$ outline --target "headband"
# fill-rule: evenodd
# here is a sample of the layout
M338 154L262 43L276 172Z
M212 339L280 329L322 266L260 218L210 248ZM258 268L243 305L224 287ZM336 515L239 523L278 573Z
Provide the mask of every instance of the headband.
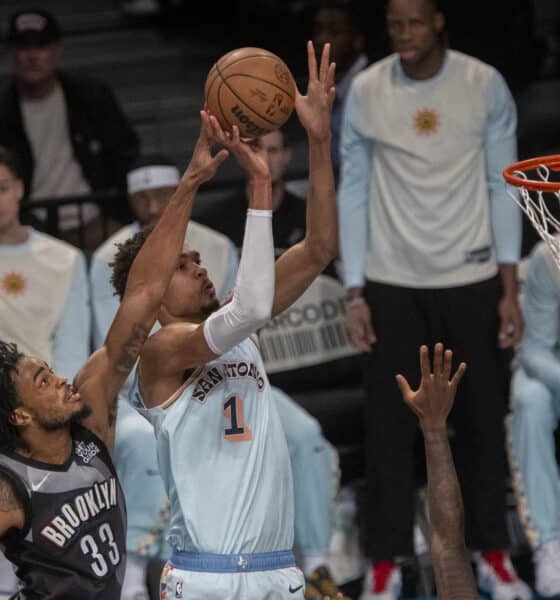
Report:
M180 172L176 167L164 165L160 166L152 166L140 167L128 173L127 178L127 189L129 194L133 194L137 192L156 188L176 186L179 182L180 178Z

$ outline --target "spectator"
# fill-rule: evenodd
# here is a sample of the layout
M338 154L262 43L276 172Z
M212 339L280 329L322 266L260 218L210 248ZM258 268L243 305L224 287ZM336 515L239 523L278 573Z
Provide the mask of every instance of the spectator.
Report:
M2 306L0 313L0 338L13 340L27 355L43 357L55 371L71 380L89 355L90 311L85 259L81 252L66 243L22 225L18 216L19 204L23 195L23 181L13 156L8 150L0 147L0 295Z
M90 319L85 259L79 251L66 243L22 225L19 220L19 205L23 195L24 185L13 155L7 149L0 149L0 338L14 340L24 352L36 356L44 356L55 371L71 379L89 355L89 327ZM16 591L16 577L3 555L0 559L0 597Z
M349 0L324 0L320 5L313 18L313 41L316 48L322 48L325 43L331 43L331 56L336 65L336 93L332 111L331 123L332 137L332 151L333 167L337 177L340 165L339 151L342 116L347 96L353 78L367 66L368 60L364 52L365 38L357 21L356 12L352 9L352 5Z
M560 320L560 272L549 249L542 241L534 250L530 259L523 292L523 310L526 326L519 354L519 363L515 371L513 381L511 415L508 420L509 444L509 453L520 516L529 540L534 550L535 570L535 587L541 597L560 596L560 481L556 459L554 434L560 416L560 356L558 348L558 336Z
M280 256L287 248L303 239L305 235L305 202L300 198L286 191L284 178L291 156L291 150L284 137L283 133L278 130L265 135L261 139L267 152L272 182L273 230L276 257ZM202 206L195 216L198 221L221 232L229 237L237 247L241 248L245 226L245 215L247 208L247 190L244 188L211 204Z
M451 417L456 431L455 455L466 503L467 545L482 552L478 561L479 586L497 600L530 599L530 589L517 577L507 552L508 540L505 522L505 472L503 429L505 397L499 348L512 347L521 337L522 321L517 298L516 264L520 256L521 214L506 192L500 171L516 158L516 117L513 99L501 75L493 67L445 47L445 18L434 0L389 0L386 25L395 53L356 76L347 103L342 136L342 179L339 194L340 239L345 284L348 290L347 328L354 345L364 352L367 441L367 514L365 520L366 553L372 561L362 599L396 598L401 587L401 574L395 558L413 554L412 536L414 505L413 451L417 430L415 421L402 405L393 378L398 369L416 385L419 375L415 348L440 340L454 348L457 359L470 365Z
M25 196L31 201L56 197L87 195L92 192L124 187L124 178L128 165L138 152L138 139L108 86L96 80L68 74L59 68L62 59L63 43L58 23L52 14L42 11L18 11L10 20L8 40L14 62L14 73L6 90L0 98L0 143L17 151L22 160L22 178L25 185ZM84 219L86 223L86 246L93 249L101 240L100 213L94 204L85 204ZM78 227L78 207L70 205L62 208L59 213L59 226L65 239L76 242Z
M297 493L295 500L295 521L296 541L303 554L303 569L309 579L308 598L321 600L325 594L336 595L338 590L326 566L331 533L331 511L338 474L336 452L323 437L319 423L279 389L273 388L275 403L286 435ZM128 553L127 571L123 590L123 600L146 598L146 571L149 558L160 556L167 560L168 547L164 542L167 520L167 503L162 481L158 477L155 439L152 426L136 412L124 406L126 390L123 390L116 432L115 463L127 501L128 515L127 547ZM129 238L142 227L152 225L158 220L178 181L179 172L165 156L147 156L138 160L128 175L129 200L137 221L118 232L93 254L90 273L94 319L94 339L97 346L102 343L118 306L118 298L112 293L110 264L116 251L116 244ZM222 300L233 287L237 270L237 253L232 243L223 235L190 220L186 241L201 251L203 263L207 268ZM280 144L272 155L273 159L288 151ZM138 448L142 448L142 461L137 460ZM231 215L218 211L226 220ZM296 199L304 208L303 201Z

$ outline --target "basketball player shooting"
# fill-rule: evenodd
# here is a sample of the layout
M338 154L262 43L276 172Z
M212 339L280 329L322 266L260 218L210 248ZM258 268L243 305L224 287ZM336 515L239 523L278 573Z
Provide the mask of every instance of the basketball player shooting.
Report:
M0 342L0 542L8 559L15 565L22 586L15 598L105 600L119 598L125 567L125 534L126 522L124 500L110 456L113 444L117 395L136 360L155 321L158 310L180 255L195 195L201 183L212 178L219 165L229 154L223 149L214 158L210 151L211 121L203 111L201 133L191 161L164 213L132 265L122 301L103 346L91 356L76 376L73 386L51 371L45 361L20 354L15 344Z
M334 182L330 154L330 114L334 96L334 64L329 63L329 46L325 46L318 68L312 43L308 44L309 83L306 96L297 93L295 107L308 136L310 173L306 238L283 254L275 264L271 222L271 183L266 156L260 145L241 143L236 126L231 137L218 130L215 140L230 150L247 174L250 190L245 232L235 291L230 302L219 308L213 287L195 249L187 248L180 258L157 317L163 327L145 343L130 400L155 426L161 474L170 500L170 529L168 538L174 553L163 571L162 596L177 597L178 590L187 599L223 600L304 599L304 575L296 568L292 551L294 522L292 481L287 446L258 347L251 336L271 318L288 308L335 257L337 250L337 226ZM127 277L128 265L142 243L142 233L127 242L115 259L113 278L117 292L121 292Z

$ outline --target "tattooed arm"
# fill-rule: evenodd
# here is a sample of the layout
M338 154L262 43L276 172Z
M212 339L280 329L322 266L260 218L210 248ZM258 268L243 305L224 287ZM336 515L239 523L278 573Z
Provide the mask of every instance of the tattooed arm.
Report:
M451 379L452 351L447 349L444 354L443 344L436 344L434 351L433 374L426 345L420 348L420 360L422 377L419 389L413 392L403 375L396 375L404 400L418 417L424 437L428 477L428 500L432 531L431 543L438 596L442 600L478 600L478 594L472 569L464 541L464 518L462 498L447 436L446 421L453 404L458 385L466 368L465 362L461 364Z
M25 518L23 506L16 494L9 478L0 473L0 539L10 528L16 528L20 529L24 527Z
M126 289L103 346L91 357L76 377L74 384L83 400L93 411L83 424L92 430L112 449L114 438L114 428L118 393L135 363L142 347L156 319L162 300L179 260L184 243L187 226L196 194L200 185L214 176L218 167L229 155L225 148L212 157L211 147L216 136L221 131L215 118L201 111L202 125L200 135L190 162L175 192L170 199L162 216L139 250L128 273Z

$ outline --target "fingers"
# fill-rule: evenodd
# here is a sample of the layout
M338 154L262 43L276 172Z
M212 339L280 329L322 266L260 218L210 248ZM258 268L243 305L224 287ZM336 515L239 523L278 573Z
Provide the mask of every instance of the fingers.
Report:
M423 380L428 380L431 375L431 368L429 356L428 349L426 345L422 345L419 350L420 358L421 375Z
M313 81L317 80L317 62L314 47L312 41L308 41L307 46L308 61L309 81Z
M450 384L453 389L456 390L465 372L467 367L466 363L462 362L459 366L452 379Z
M444 353L442 375L445 381L449 381L450 373L451 375L452 361L453 353L450 349L446 349Z
M329 66L325 83L325 89L329 91L329 93L331 89L334 85L335 77L336 66L336 63L332 62L331 62Z
M408 382L404 376L398 373L395 378L398 386L402 395L404 401L408 404L408 397L412 394L412 390Z
M327 80L330 66L329 60L330 54L330 43L326 43L323 47L320 66L319 71L319 78L320 82L326 85ZM330 86L326 87L327 90Z
M437 342L434 347L433 367L433 371L434 375L441 375L442 371L443 357L443 344Z
M213 164L216 169L229 157L229 151L225 149L222 149L214 156L212 160Z

